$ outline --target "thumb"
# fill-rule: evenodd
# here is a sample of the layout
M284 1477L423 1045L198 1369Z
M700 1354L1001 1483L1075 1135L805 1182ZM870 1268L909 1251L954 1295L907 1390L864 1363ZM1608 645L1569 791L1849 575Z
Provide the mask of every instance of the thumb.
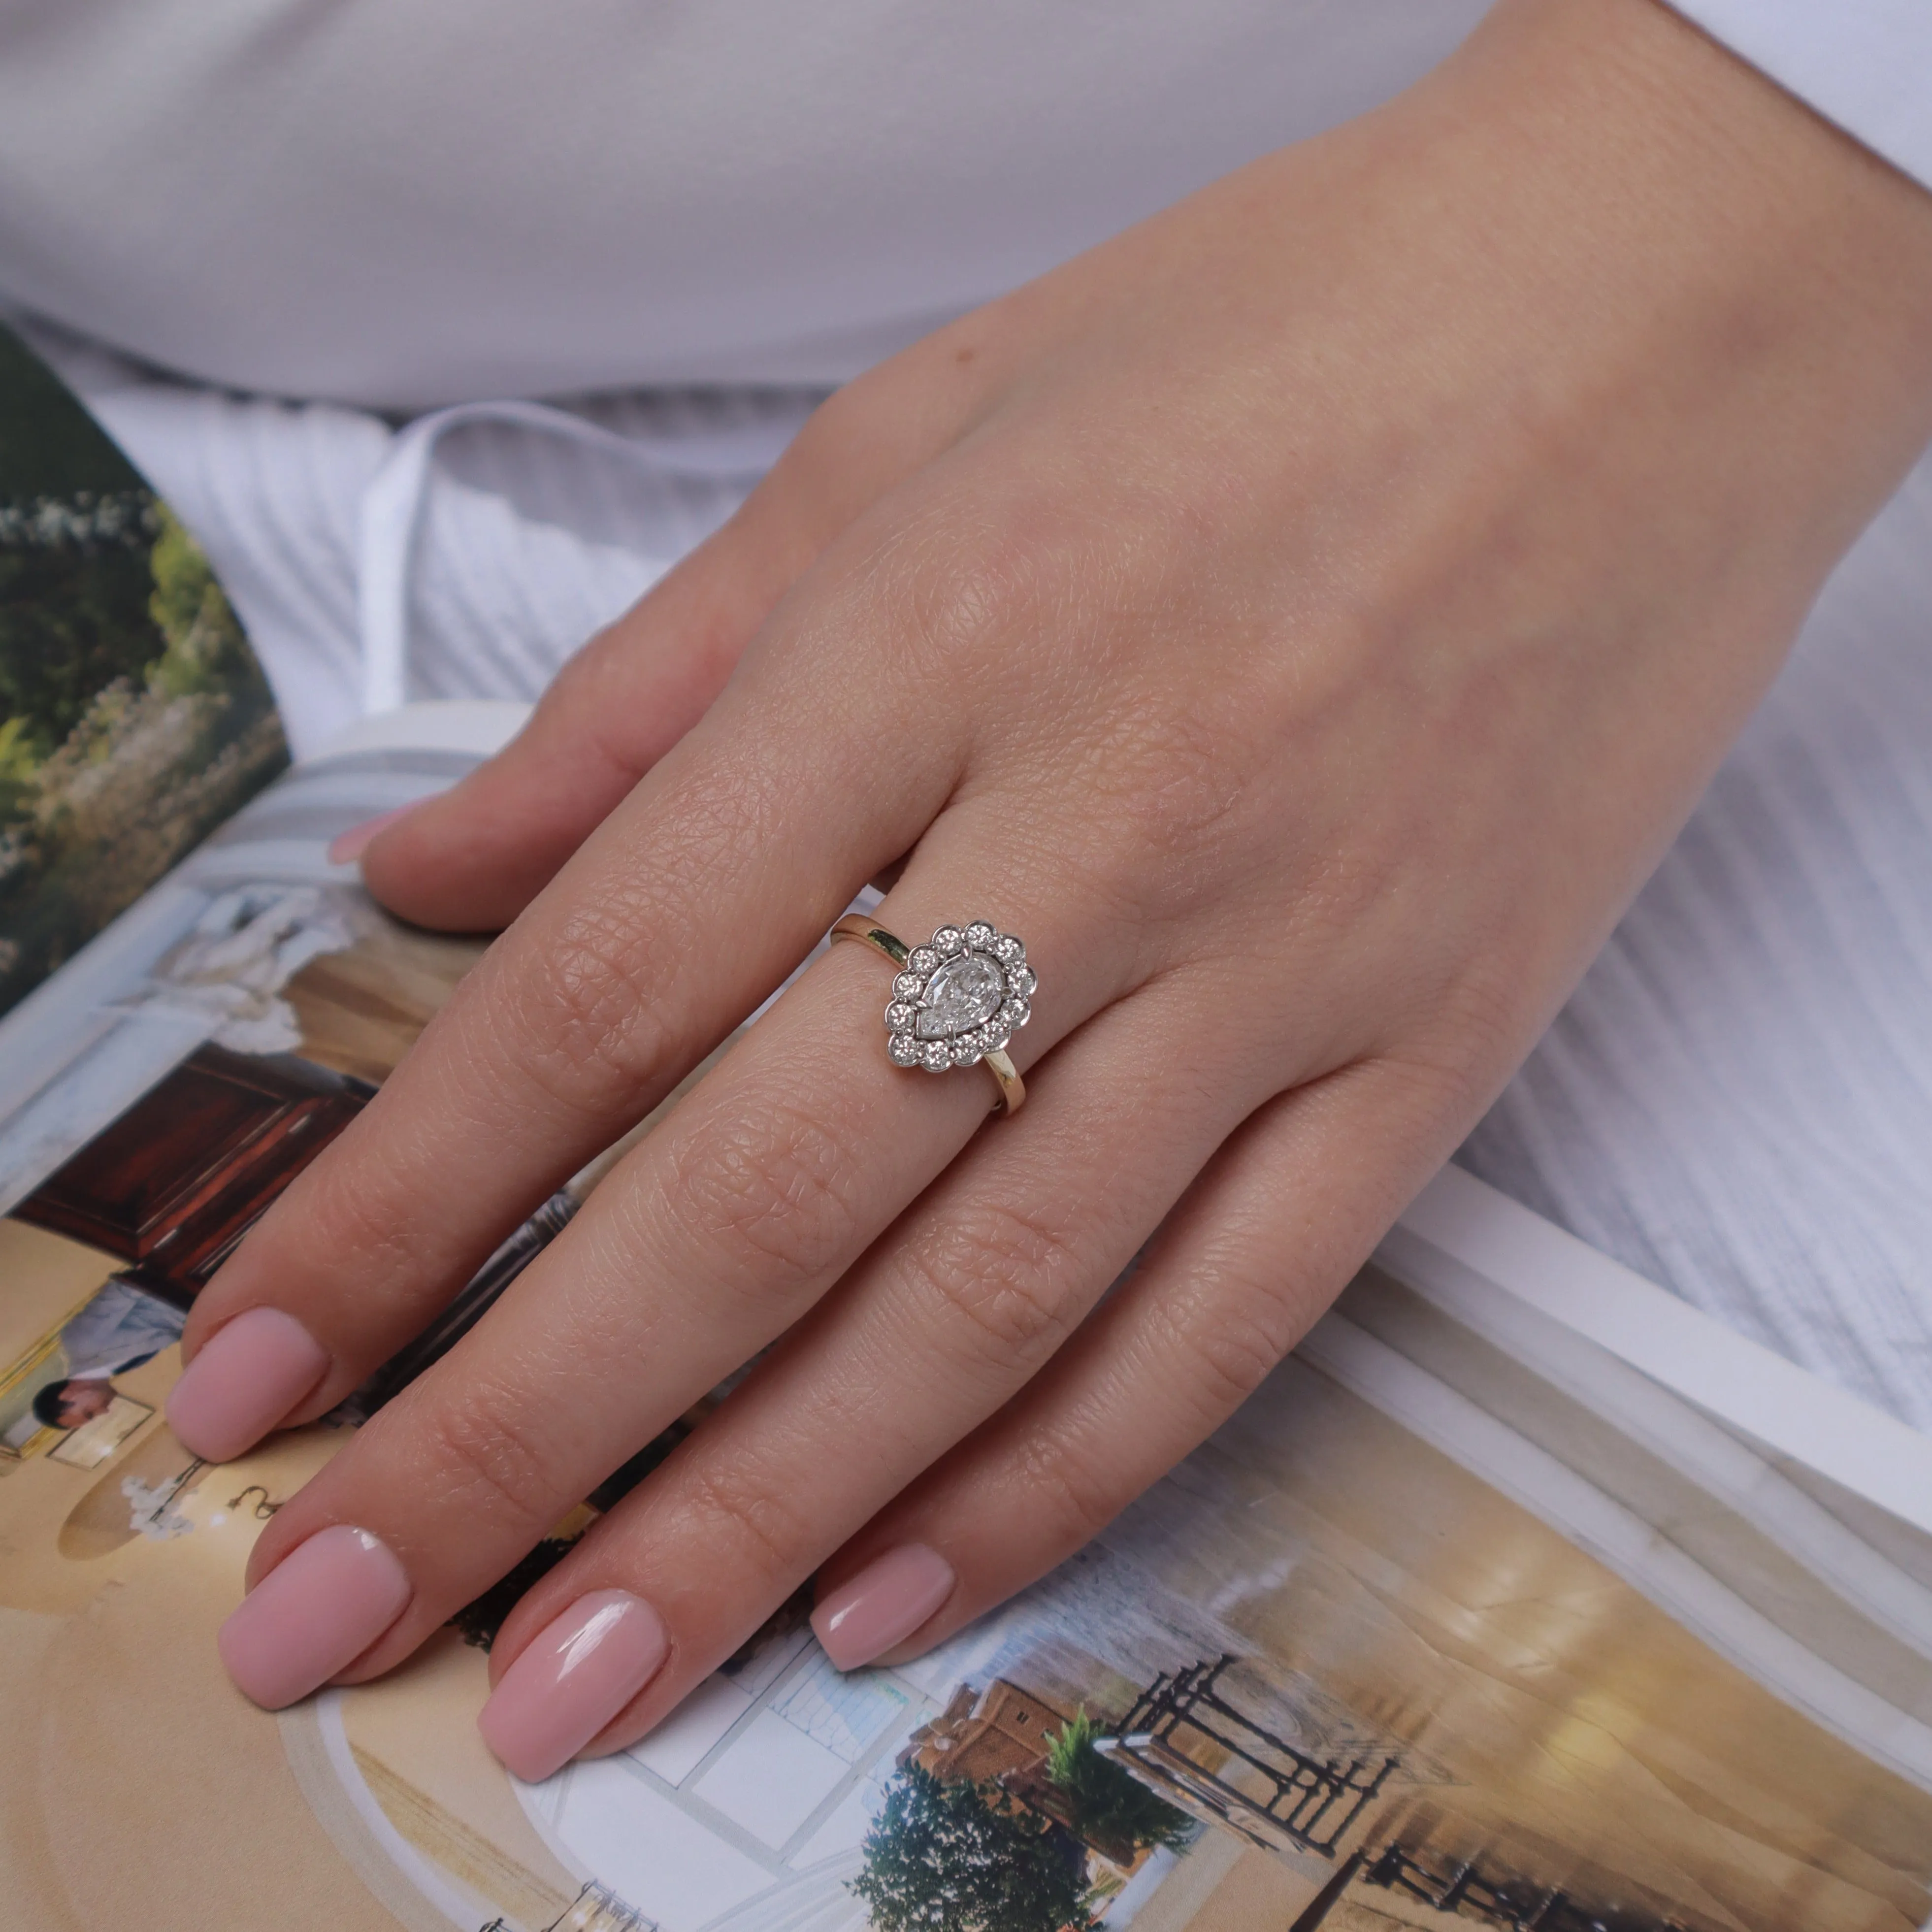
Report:
M375 898L402 918L430 928L481 932L508 926L635 784L704 716L792 573L768 546L760 572L742 534L728 526L674 568L632 609L592 639L565 664L520 731L505 748L448 791L405 812L372 837L361 853L364 880Z
M839 392L822 406L734 517L566 664L517 738L450 790L410 810L369 838L362 853L364 880L378 900L404 919L436 930L496 931L509 924L644 775L702 718L778 601L842 530L902 477L952 442L983 401L984 374L964 376L944 331Z

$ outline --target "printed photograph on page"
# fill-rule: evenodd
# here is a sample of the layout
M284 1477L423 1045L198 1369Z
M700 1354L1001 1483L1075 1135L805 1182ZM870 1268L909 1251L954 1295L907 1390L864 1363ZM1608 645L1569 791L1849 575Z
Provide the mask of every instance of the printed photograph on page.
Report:
M14 334L0 325L0 1014L6 1012L204 838L286 764L286 752L268 686L206 558L189 533L60 382Z
M1070 1562L1004 1610L911 1666L840 1676L812 1642L802 1598L784 1607L659 1730L626 1751L523 1786L490 1758L476 1730L492 1640L517 1594L701 1419L707 1402L638 1454L398 1672L268 1718L227 1684L212 1646L260 1528L375 1406L460 1330L568 1220L596 1170L538 1208L430 1335L336 1416L217 1468L188 1456L164 1423L183 1311L248 1225L362 1106L477 952L388 922L322 857L344 824L448 778L448 754L384 752L296 768L101 940L65 1020L80 1047L1 1126L0 1702L14 1746L0 1769L0 1882L27 1923L253 1928L272 1894L330 1928L657 1928L657 1932L1058 1932L1133 1925L1141 1932L1370 1932L1476 1926L1582 1932L1917 1932L1932 1909L1932 1550L1913 1532L1774 1459L1545 1316L1424 1292L1372 1268L1236 1419Z

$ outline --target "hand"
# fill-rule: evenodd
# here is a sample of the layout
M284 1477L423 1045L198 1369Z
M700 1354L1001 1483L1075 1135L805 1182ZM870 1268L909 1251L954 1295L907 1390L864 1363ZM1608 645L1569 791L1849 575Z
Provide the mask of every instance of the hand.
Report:
M822 1635L842 1665L927 1647L1054 1565L1211 1430L1291 1346L1507 1079L1683 819L1834 561L1932 432L1932 201L1648 0L1505 0L1464 51L1407 97L1333 135L1276 154L928 340L830 400L740 517L569 668L514 746L370 847L365 875L392 908L436 926L513 924L355 1126L292 1188L196 1307L176 1426L206 1454L321 1414L423 1324L513 1225L662 1097L784 977L865 881L904 861L878 916L916 944L943 920L983 916L1024 938L1040 984L1016 1053L1032 1085L1025 1111L989 1124L986 1072L902 1072L882 1036L890 970L857 946L820 959L626 1160L489 1317L275 1516L224 1643L242 1687L270 1704L394 1666L697 1397L762 1348L756 1372L520 1603L496 1646L486 1736L526 1777L646 1730L814 1572Z

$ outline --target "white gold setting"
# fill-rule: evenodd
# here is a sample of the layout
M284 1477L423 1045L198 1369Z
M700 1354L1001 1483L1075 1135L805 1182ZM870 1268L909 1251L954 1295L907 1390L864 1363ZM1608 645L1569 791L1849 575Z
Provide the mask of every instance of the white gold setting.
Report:
M1030 1000L1038 983L1018 938L1000 933L986 921L940 926L928 944L912 949L893 984L893 999L885 1009L889 1053L897 1065L939 1072L956 1066L970 1066L1006 1047L1013 1033L1030 1018Z

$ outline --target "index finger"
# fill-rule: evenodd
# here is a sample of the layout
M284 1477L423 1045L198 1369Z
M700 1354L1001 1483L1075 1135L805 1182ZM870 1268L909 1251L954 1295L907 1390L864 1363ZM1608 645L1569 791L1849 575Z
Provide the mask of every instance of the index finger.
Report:
M825 680L853 652L824 643L828 629L863 636L863 622L835 598L806 635L798 625L644 780L479 964L358 1120L288 1190L198 1300L183 1345L189 1364L170 1404L176 1432L195 1452L218 1460L239 1454L272 1427L324 1414L416 1332L504 1238L568 1176L643 1117L798 963L868 877L900 854L937 813L956 768L929 715L919 732L894 728L908 694L875 675L826 705Z

